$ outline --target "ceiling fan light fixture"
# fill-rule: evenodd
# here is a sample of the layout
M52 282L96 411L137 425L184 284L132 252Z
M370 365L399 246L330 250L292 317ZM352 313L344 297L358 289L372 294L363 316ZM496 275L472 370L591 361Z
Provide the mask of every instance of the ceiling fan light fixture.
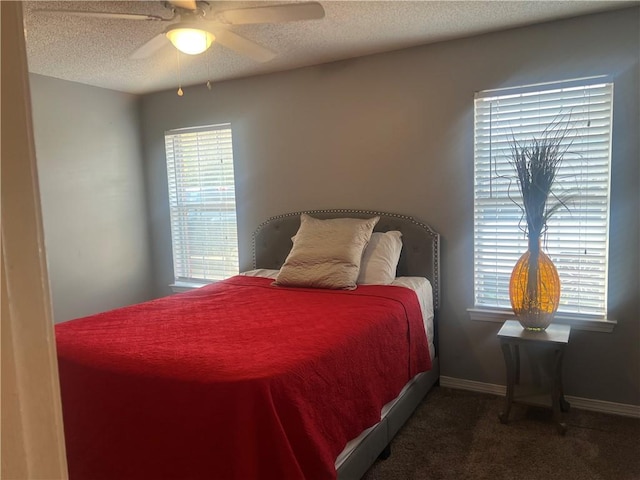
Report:
M207 31L191 27L180 26L176 26L166 31L166 36L177 49L186 54L195 55L202 53L207 50L215 39L214 35Z

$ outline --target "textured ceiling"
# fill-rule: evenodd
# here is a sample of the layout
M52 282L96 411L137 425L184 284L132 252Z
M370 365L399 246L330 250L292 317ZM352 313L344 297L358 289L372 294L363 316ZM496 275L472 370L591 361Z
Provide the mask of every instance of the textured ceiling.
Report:
M24 3L24 11L29 70L34 73L115 90L139 94L174 88L178 86L178 60L180 64L180 78L183 86L255 75L323 63L552 20L630 6L640 2L620 1L395 1L321 1L326 13L325 18L285 24L231 26L229 29L276 52L277 56L269 62L259 63L215 43L207 52L197 56L180 55L169 45L147 59L133 60L128 58L135 50L163 30L167 23L55 15L34 11L54 9L150 14L169 17L171 12L159 1L61 1L57 2L37 1ZM293 2L233 1L209 1L212 11Z

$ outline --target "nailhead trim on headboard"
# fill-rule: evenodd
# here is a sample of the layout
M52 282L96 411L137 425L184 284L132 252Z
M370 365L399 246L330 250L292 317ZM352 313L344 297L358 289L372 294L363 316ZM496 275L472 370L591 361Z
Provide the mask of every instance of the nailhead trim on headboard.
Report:
M256 247L256 238L263 229L276 221L293 217L298 217L303 213L311 215L325 214L338 217L352 215L378 216L389 218L396 218L404 222L410 223L422 229L429 238L432 246L432 277L430 280L432 284L434 299L434 308L438 310L440 299L440 264L439 262L440 236L435 230L425 223L418 221L412 217L400 214L385 212L365 210L345 209L325 209L323 210L313 210L293 212L274 216L261 223L256 229L253 234L252 246L253 266L257 268Z

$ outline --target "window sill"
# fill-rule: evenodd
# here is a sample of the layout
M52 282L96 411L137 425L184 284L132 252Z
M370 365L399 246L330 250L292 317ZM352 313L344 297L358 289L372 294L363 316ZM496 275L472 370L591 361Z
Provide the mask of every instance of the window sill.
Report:
M181 293L200 288L208 284L189 282L176 282L169 285L173 293Z
M609 319L596 319L578 315L566 314L556 314L554 318L554 323L569 325L574 329L579 330L609 333L613 331L615 326L617 325L617 321ZM471 320L480 321L502 323L507 320L516 318L511 310L479 308L467 308Z

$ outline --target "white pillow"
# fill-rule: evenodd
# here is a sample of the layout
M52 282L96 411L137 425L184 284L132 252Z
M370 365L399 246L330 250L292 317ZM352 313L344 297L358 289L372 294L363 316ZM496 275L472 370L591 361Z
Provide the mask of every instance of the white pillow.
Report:
M393 282L396 276L396 271L402 248L401 232L397 231L390 231L385 233L374 232L371 237L369 243L364 252L357 282L359 284L378 284L387 285Z
M314 218L306 214L302 214L300 227L294 238L293 246L278 275L275 284L282 286L326 288L331 289L355 289L364 249L369 241L374 227L379 220L377 216L369 219L341 218L323 220Z

